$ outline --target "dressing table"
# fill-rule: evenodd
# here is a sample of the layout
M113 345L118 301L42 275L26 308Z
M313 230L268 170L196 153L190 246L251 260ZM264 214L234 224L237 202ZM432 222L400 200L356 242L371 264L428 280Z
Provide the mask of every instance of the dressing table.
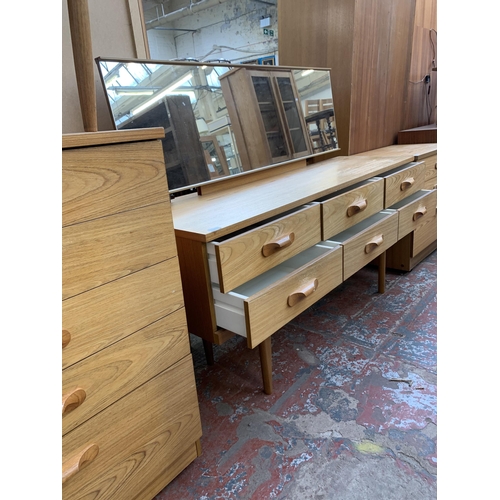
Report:
M206 172L208 159L190 162L190 154L195 152L204 137L214 137L227 160L229 175L221 170L215 179L184 186L170 186L172 214L189 332L202 338L208 362L213 364L213 345L221 344L236 334L245 337L249 348L259 347L264 393L272 394L272 359L271 338L279 329L369 263L378 264L378 289L383 294L387 257L391 254L391 266L398 266L397 259L414 259L429 250L436 237L436 192L430 179L435 175L437 144L396 145L351 156L342 156L338 144L329 70L322 68L262 67L249 65L137 60L131 61L96 58L116 128L134 127L144 115L151 117L174 94L183 94L186 108L191 104L192 146L185 151L183 160ZM316 152L309 124L327 120L330 140ZM131 72L137 80L127 97L126 92ZM167 166L171 147L164 141L163 145ZM175 116L166 106L170 127ZM402 241L395 258L390 250ZM148 91L150 96L140 97L141 91ZM314 109L311 103L325 103Z
M202 338L207 350L214 344L221 344L236 333L246 337L248 348L259 347L264 390L268 394L272 393L272 361L271 338L276 331L366 265L378 257L380 266L379 290L383 291L385 252L404 237L436 222L436 190L423 188L428 165L420 158L437 154L437 144L419 144L408 146L391 146L381 151L347 157L338 157L291 169L276 168L264 178L240 177L244 182L214 189L213 185L197 194L174 198L172 209L189 331Z

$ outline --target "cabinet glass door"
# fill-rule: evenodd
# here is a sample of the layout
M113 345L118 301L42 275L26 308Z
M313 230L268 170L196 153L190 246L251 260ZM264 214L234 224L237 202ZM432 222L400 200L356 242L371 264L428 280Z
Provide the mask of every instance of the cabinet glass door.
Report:
M289 130L292 143L293 153L308 153L309 151L305 138L304 127L299 112L297 99L293 90L291 78L287 77L276 77L281 99L283 104L287 125Z
M270 77L252 76L252 83L254 88L266 134L267 139L273 160L277 161L289 157L285 137L279 115L272 87L272 83Z

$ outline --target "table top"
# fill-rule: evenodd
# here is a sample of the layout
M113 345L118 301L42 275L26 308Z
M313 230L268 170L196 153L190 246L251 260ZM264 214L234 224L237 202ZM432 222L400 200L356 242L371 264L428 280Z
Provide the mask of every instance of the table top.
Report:
M328 108L305 116L305 119L306 123L312 122L335 115L334 114L334 109L332 108Z
M227 190L199 196L195 194L179 197L172 200L172 213L176 235L193 240L208 242L279 214L385 172L397 167L416 160L420 156L437 152L437 144L396 145L351 156L341 156L318 162L290 172L280 173L274 176L245 184Z

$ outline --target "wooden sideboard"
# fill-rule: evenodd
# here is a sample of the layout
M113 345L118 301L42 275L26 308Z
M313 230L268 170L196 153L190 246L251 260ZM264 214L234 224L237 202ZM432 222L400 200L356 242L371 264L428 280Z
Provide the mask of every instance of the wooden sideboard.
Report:
M144 500L152 498L200 454L201 425L172 220L161 141L164 129L147 129L62 135L62 143L62 258L62 483L63 499L68 500L86 498Z
M176 198L172 203L172 208L189 330L203 339L209 360L213 344L220 344L235 334L246 337L248 348L259 347L262 369L264 392L272 394L271 336L281 327L367 264L377 259L380 268L385 269L386 254L396 243L409 235L433 233L436 223L436 191L428 188L426 180L430 168L424 158L434 158L437 153L437 144L393 146L349 157L338 157L287 170L280 168L268 170L265 178L258 172L221 182L218 190ZM383 284L379 273L379 289L383 292Z

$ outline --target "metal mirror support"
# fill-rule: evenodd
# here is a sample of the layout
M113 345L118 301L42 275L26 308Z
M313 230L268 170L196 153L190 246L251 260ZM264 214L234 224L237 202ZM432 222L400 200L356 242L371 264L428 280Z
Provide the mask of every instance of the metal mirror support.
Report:
M163 146L169 188L171 192L184 191L212 180L338 149L338 143L329 70L249 65L211 64L170 61L126 60L96 58L116 129L152 127L165 127Z

